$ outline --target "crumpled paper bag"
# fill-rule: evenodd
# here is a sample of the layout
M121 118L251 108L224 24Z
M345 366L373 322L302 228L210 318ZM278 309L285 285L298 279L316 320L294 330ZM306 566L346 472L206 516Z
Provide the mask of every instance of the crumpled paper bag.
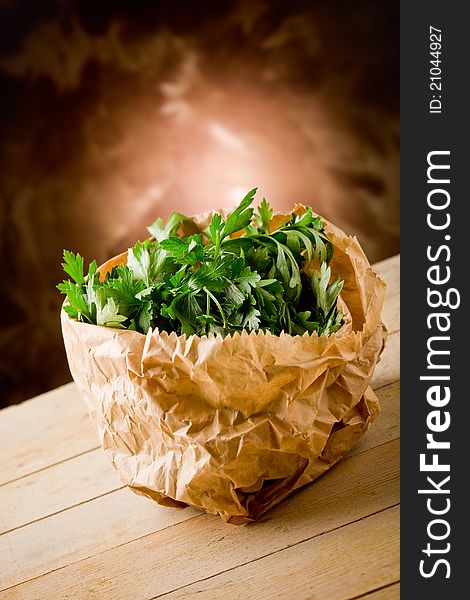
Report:
M296 489L316 479L345 455L368 428L379 410L378 401L369 384L384 343L385 331L380 317L386 285L374 273L358 242L324 219L326 233L334 247L332 274L344 278L340 309L346 314L342 328L330 337L313 335L294 336L244 332L223 338L219 335L185 337L154 330L147 334L80 323L61 312L62 330L71 373L86 403L102 444L124 483L134 491L165 505L182 507L189 505L220 516L227 522L238 524L253 521ZM207 226L212 212L194 217L195 229ZM101 273L126 260L125 253L103 264ZM272 226L280 222L282 215L275 215ZM296 206L295 210L302 214L304 207Z

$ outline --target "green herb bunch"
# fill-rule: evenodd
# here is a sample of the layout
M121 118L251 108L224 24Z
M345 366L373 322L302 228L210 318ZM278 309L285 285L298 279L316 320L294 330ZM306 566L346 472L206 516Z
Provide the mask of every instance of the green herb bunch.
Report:
M209 225L202 233L188 236L177 235L182 223L191 219L176 212L172 213L165 225L159 218L147 229L154 236L129 248L127 263L112 268L101 283L96 261L91 262L86 278L83 267L83 257L64 250L64 270L73 280L66 280L56 287L68 298L63 308L69 316L83 322L148 333L149 328L186 335L216 333L224 335L242 331L267 331L278 334L284 331L292 335L315 332L328 335L338 330L344 315L337 309L337 300L343 285L342 279L331 280L330 260L333 254L333 247L324 232L322 220L309 207L301 217L292 213L291 219L274 231L268 231L273 212L265 198L260 204L256 214L251 206L257 188L249 192L234 211L225 220L216 212ZM301 267L316 256L320 269L308 277Z

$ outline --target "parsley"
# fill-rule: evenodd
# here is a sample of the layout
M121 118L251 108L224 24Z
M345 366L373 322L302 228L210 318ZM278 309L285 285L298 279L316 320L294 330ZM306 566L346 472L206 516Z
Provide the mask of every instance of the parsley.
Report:
M63 307L70 317L83 322L116 328L132 329L144 333L153 328L185 335L216 333L224 335L244 330L251 331L263 330L278 334L284 331L292 335L301 335L305 332L330 335L340 328L344 316L337 308L337 301L343 285L342 279L332 280L330 263L334 250L324 231L322 219L309 208L300 216L294 214L276 230L269 232L273 211L264 197L255 215L251 206L257 188L249 192L234 211L225 220L216 212L208 227L200 234L185 236L181 234L181 225L191 219L174 211L165 223L159 218L148 228L153 237L142 242L138 241L128 252L127 264L116 266L100 280L95 260L91 263L85 276L82 256L64 250L63 270L72 278L56 286L68 298ZM320 268L309 277L303 271L303 265L317 256Z

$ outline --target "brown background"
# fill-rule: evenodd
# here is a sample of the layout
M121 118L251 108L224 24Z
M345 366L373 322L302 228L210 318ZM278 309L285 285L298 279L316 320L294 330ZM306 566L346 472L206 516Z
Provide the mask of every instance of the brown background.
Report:
M372 262L398 252L399 226L398 2L339 2L238 0L213 2L16 2L0 0L0 66L1 186L0 193L1 277L0 318L0 406L18 402L70 380L62 343L58 316L61 298L54 286L62 277L60 262L63 247L100 262L146 236L145 226L175 209L190 213L235 203L250 188L258 185L260 199L264 194L276 208L289 210L295 202L306 203L359 239Z

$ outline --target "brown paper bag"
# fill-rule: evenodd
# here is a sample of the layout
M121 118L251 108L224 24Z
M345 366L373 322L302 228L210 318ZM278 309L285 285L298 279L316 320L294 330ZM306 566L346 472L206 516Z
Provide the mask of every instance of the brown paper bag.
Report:
M296 489L314 480L345 455L364 433L379 410L378 401L369 384L384 343L385 331L380 317L386 285L375 274L356 239L348 237L336 227L324 221L327 234L334 247L332 273L343 278L344 285L340 300L345 322L339 331L331 336L245 333L228 336L212 335L201 337L154 331L147 334L80 323L61 313L62 329L71 373L85 400L103 446L125 485L161 504L181 507L190 505L221 516L225 521L238 524L253 521ZM212 212L193 218L200 230L207 225ZM127 258L125 253L101 266L101 273ZM283 217L275 215L273 226ZM301 213L305 209L298 205L295 210Z

